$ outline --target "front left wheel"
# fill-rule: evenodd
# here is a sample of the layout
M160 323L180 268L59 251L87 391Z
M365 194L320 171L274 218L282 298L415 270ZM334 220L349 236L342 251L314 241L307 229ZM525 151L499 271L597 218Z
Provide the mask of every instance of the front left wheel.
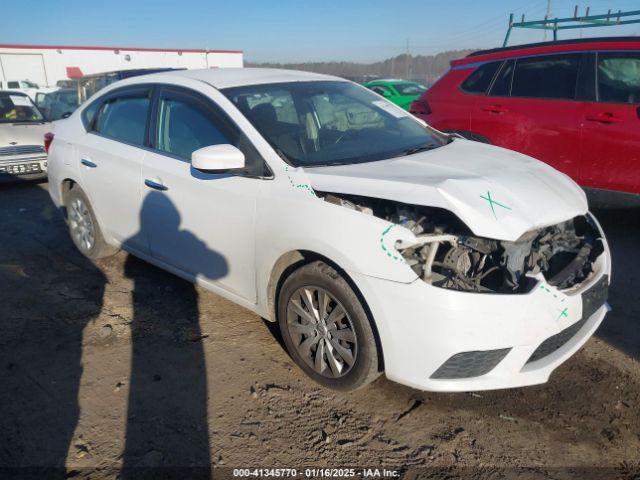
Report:
M288 277L281 288L278 300L278 320L283 339L293 360L315 381L332 389L349 391L364 387L379 376L379 354L374 331L364 308L359 299L349 284L335 269L319 261L302 266Z

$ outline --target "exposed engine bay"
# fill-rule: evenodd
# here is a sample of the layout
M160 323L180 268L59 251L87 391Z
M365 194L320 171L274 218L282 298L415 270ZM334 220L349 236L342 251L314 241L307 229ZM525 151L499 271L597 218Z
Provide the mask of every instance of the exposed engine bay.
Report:
M515 242L476 237L464 223L449 211L437 208L403 204L398 202L367 197L317 192L328 202L378 217L408 228L419 240L406 245L400 241L394 246L414 272L426 282L439 287L463 291L483 293L524 293L530 290L536 282L534 277L541 273L549 284L561 289L568 289L583 282L593 271L593 264L604 249L599 231L590 216L579 216L565 222L526 233Z

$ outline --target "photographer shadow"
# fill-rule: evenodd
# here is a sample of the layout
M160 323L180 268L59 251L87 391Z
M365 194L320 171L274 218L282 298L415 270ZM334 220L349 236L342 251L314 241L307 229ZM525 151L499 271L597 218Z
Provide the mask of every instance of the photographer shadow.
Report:
M209 478L211 471L210 443L207 408L208 390L203 335L199 321L198 293L193 283L178 278L129 255L125 264L125 275L133 280L132 360L122 477L135 479L146 477ZM153 191L145 199L140 213L141 231L126 242L138 245L146 243L148 231L162 232L161 242L177 252L180 258L197 259L198 270L186 273L211 279L223 278L229 271L225 257L208 249L205 243L191 232L180 229L181 217L175 206L165 194Z

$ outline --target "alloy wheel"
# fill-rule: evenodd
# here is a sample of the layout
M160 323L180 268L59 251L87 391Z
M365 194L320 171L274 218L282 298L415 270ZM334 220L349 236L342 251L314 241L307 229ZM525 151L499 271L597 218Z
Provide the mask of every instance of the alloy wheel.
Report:
M356 334L353 323L342 304L333 296L323 288L312 286L305 286L296 290L289 300L287 306L287 328L297 352L303 359L316 373L329 378L337 378L346 375L354 366L358 352L358 346Z
M79 198L74 198L71 203L69 214L69 222L71 234L76 244L84 250L89 251L93 248L95 241L95 228L91 214L85 202Z

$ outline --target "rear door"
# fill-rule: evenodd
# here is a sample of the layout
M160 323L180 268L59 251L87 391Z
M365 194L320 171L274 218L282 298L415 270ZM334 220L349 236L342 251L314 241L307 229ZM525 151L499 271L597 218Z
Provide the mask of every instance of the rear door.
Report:
M144 149L147 139L147 128L150 109L151 89L146 87L133 87L119 90L110 94L95 108L93 104L84 111L88 132L79 143L78 147L82 187L87 195L104 231L118 242L122 242L146 254L149 246L140 231L140 179ZM97 107L97 112L91 114L90 119L85 116Z
M597 101L587 103L584 114L581 154L580 183L589 187L635 193L640 193L640 51L628 51L626 52L598 52L596 57Z
M507 60L500 69L487 96L478 98L471 116L471 131L489 139L490 143L526 154L543 161L575 178L577 177L580 134L580 126L584 103L580 100L578 79L584 54L576 53L526 57Z

